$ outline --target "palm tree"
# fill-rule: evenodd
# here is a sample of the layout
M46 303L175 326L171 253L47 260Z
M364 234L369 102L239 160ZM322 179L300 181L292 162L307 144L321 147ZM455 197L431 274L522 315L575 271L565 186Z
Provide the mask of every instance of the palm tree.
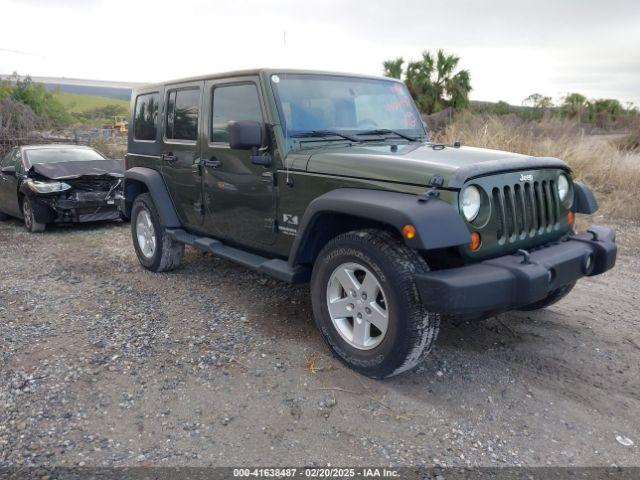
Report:
M383 62L383 67L384 71L383 74L388 77L399 79L401 78L403 69L404 60L401 56L397 58L392 60L388 60Z
M419 108L426 114L434 113L448 107L459 108L466 108L469 104L469 94L471 90L470 75L467 70L460 70L456 72L460 58L454 55L448 55L442 50L438 50L435 56L428 51L424 51L421 60L409 62L405 74L405 82ZM383 62L385 74L397 78L401 78L402 72L403 58Z

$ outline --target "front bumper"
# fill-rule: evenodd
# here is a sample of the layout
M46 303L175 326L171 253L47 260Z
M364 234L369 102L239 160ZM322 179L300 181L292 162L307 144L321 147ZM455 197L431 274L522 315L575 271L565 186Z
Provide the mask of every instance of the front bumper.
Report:
M34 196L34 212L37 221L44 223L77 223L113 220L121 218L119 206L121 196L120 192L114 192L105 199L105 192L81 192L69 197L48 196L44 197Z
M488 312L501 312L526 306L543 299L552 291L575 281L584 276L593 276L611 269L615 263L617 250L614 229L602 226L592 226L584 233L564 238L560 241L532 251L509 255L458 268L434 271L418 275L416 279L422 302L428 310L439 313L464 315Z

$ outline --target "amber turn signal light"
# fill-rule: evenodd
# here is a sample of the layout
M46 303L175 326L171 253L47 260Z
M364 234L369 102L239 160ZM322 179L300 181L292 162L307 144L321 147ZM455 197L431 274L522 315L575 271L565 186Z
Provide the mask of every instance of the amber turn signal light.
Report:
M402 234L405 239L412 239L415 237L416 231L414 226L410 224L406 224L402 229Z
M573 224L574 219L574 215L573 212L569 211L567 214L567 220L569 224Z
M471 241L469 245L470 250L475 251L479 249L481 245L481 237L479 233L477 232L472 232L471 235Z

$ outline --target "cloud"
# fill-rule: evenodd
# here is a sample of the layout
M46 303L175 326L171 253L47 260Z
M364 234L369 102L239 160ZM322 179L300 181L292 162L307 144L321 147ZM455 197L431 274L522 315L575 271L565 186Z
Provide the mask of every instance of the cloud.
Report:
M576 89L588 96L608 95L640 103L640 92L632 84L638 80L637 52L640 48L640 2L623 0L599 2L536 0L478 2L470 0L397 0L391 3L385 0L273 0L268 2L256 0L190 0L176 1L75 0L55 1L35 0L0 0L0 10L7 18L28 19L29 35L24 35L24 21L7 22L3 27L0 49L36 53L39 58L0 50L0 73L20 72L24 74L136 81L153 81L250 67L275 66L380 74L382 60L395 57L418 58L422 50L442 48L461 57L461 66L472 71L473 98L484 100L506 100L515 104L534 91L557 97Z

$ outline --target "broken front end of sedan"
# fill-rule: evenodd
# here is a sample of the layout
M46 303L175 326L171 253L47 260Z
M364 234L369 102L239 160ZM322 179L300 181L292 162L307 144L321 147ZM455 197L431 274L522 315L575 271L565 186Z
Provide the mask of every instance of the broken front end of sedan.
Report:
M120 219L120 214L117 205L122 193L122 167L117 164L121 161L111 160L104 160L96 171L96 165L90 165L88 170L85 165L73 164L73 174L62 164L36 164L29 170L25 184L30 193L35 219L41 223L69 223L111 220Z
M53 223L74 223L115 220L122 218L118 206L122 197L122 188L124 168L124 162L120 160L107 159L97 152L88 148L74 147L73 149L51 148L25 149L27 162L25 175L19 189L29 202L22 201L26 226L33 225L32 231L44 229L35 227Z

